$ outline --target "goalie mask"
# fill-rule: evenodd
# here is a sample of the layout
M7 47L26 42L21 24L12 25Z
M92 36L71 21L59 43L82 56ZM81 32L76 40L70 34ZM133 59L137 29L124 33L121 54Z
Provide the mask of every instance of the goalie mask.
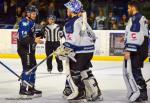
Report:
M78 0L71 0L67 3L63 5L71 11L71 12L76 13L76 14L81 12L82 10L83 12L83 7L82 3Z

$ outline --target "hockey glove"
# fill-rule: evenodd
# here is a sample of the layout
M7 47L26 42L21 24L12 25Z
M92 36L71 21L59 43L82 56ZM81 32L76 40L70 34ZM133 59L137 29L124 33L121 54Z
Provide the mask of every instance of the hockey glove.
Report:
M73 50L73 49L63 46L65 45L61 45L56 49L55 54L60 60L65 60L69 58L73 60L75 63L76 61L75 57L74 59L75 53Z

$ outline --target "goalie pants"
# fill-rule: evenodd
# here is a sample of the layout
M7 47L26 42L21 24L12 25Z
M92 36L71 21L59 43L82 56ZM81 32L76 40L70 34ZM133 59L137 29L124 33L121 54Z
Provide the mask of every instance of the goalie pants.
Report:
M75 62L70 59L70 63L69 61L70 66L70 70L77 71L81 71L79 72L89 69L89 67L92 67L91 60L93 56L93 53L79 53L75 55L76 62Z
M52 53L60 46L60 42L58 41L56 42L46 41L45 47L46 55L48 56ZM51 57L47 59L47 68L50 70L52 70L52 60L53 56L51 56ZM56 60L58 69L61 68L63 68L62 61L60 60L56 57Z
M141 67L142 69L144 65L144 61L148 56L148 39L146 36L145 39L142 45L139 47L137 52L131 52L130 59L131 57L131 61L132 73L134 78L138 86L139 85L141 87L140 91L142 92L147 91L146 86L147 86L142 74Z
M21 76L22 76L22 80L24 80L28 82L33 85L35 84L35 75L36 69L35 69L30 73L32 74L27 75L24 73L34 67L37 63L36 62L35 54L35 50L30 53L26 52L23 50L19 49L18 52L19 56L20 56L23 68L23 70Z

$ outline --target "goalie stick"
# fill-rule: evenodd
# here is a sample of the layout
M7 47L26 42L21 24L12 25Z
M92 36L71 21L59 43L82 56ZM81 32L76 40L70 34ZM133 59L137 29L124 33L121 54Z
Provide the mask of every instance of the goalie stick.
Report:
M20 79L26 84L32 88L33 86L31 84L24 80L22 80L21 76L20 76L7 66L3 63L0 61L0 64L3 66L13 74L17 77L18 77L18 80L20 80Z
M84 10L82 13L82 31L85 31L86 29L87 18L87 14Z

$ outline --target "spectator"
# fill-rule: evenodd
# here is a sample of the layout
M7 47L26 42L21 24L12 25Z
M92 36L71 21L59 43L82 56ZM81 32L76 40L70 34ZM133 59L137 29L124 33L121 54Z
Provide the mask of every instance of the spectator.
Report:
M26 16L26 12L24 10L22 13L22 18Z
M16 21L16 0L11 0L10 3L10 7L8 9L6 21L6 24L14 24Z
M22 18L22 9L19 5L16 9L16 22L14 26L14 29L17 29L18 28L18 24Z
M45 1L41 2L40 1L39 8L39 22L41 22L44 18L45 20L48 14L48 7L47 2L43 2Z
M114 16L114 15L113 11L109 11L109 12L106 22L106 28L109 30L111 30L111 21Z
M103 8L100 8L99 11L99 15L95 18L94 25L93 29L98 30L104 30L106 27L106 17L104 16L104 12Z
M37 0L31 0L28 4L28 6L34 5L37 6L38 5L37 2L38 4Z
M55 4L54 2L50 2L48 6L48 15L54 15L58 18L60 18L60 14L59 13L57 9L56 11Z
M25 8L26 4L27 6L29 2L27 1L29 0L17 0L17 6L22 7L20 8Z
M4 0L0 0L0 14L3 14L4 12Z
M94 28L93 29L94 26L95 14L95 13L91 11L89 17L88 18L88 22L91 27L92 27L93 30Z
M4 0L0 0L0 24L2 24L4 20L3 18L5 17L3 17L4 13L4 2L5 4Z
M110 25L110 30L118 30L118 26L117 21L115 17L112 17L111 20L111 25L110 23L111 27Z
M92 11L96 12L96 8L97 10L95 0L90 1L91 3L91 11Z
M121 19L118 25L119 25L119 29L121 30L125 30L128 20L127 16L125 15L126 14L122 15Z

